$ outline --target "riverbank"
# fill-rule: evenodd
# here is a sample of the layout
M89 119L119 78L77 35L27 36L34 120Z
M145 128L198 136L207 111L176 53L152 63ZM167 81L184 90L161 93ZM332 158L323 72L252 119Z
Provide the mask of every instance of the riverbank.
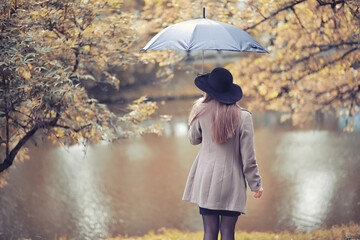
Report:
M277 233L267 232L249 232L237 231L235 235L235 240L305 240L309 239L324 240L360 240L360 224L351 223L350 224L341 226L334 226L330 228L324 229L320 229L312 231L308 233L293 232L285 231ZM144 236L136 237L120 236L113 238L107 238L106 240L203 240L203 232L186 232L174 229L162 229L154 233L153 230Z

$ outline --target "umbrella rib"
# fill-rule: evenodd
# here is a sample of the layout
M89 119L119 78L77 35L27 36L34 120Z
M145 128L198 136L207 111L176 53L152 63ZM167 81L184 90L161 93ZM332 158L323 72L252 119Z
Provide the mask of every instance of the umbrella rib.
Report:
M193 35L194 36L195 31L198 26L198 24L196 24L195 27L194 27L189 40L189 45L187 50L186 48L186 51L190 51L192 47L193 37L194 39Z
M219 26L220 24L221 29L222 27L228 36L229 35L231 38L232 39L233 39L232 35L228 32L226 28L219 22L215 21ZM240 49L240 46L236 46L239 47ZM232 26L234 27L235 27L237 26ZM231 26L233 25L229 25ZM221 50L220 48L219 50ZM236 44L236 41L235 42Z

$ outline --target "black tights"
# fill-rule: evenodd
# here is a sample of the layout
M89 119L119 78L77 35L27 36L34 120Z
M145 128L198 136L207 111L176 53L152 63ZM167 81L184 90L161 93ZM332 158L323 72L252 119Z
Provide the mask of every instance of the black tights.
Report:
M202 215L204 228L204 240L217 240L218 238L219 228L220 230L221 236L221 240L234 240L234 235L235 227L238 217L239 216L235 216L213 215Z

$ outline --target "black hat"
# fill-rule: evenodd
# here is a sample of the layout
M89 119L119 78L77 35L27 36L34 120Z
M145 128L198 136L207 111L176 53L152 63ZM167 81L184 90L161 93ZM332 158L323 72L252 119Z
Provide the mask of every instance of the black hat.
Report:
M243 94L242 89L238 85L233 83L233 78L231 73L227 69L218 67L212 70L212 72L207 74L202 75L197 77L194 82L197 87L201 90L205 92L218 101L225 104L233 104L240 100Z

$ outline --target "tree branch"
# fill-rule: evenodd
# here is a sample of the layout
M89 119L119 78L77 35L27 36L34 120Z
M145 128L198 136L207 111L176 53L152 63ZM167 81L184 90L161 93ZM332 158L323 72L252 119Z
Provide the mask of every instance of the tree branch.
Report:
M358 48L353 48L343 54L342 56L336 59L332 60L328 62L327 62L318 68L313 70L312 70L306 74L305 74L298 79L294 81L296 81L296 82L300 81L307 76L311 75L312 74L316 73L325 68L329 65L333 64L338 61L342 60L348 55L353 52L358 50Z
M16 112L21 114L29 118L30 120L35 121L37 120L32 117L32 116L22 112L14 108L14 109L11 110L14 112Z
M349 7L350 11L354 17L358 18L359 20L360 18L360 10L359 12L360 7L359 7L360 5L356 5L358 6L355 11L355 6L353 9L353 7L349 2L345 2L345 4Z
M314 44L302 47L302 49L315 48L320 48L320 50L329 50L333 48L340 48L341 46L348 45L356 45L360 43L357 41L345 41L343 42L342 42L334 44L324 44L320 45Z
M262 13L259 8L255 7L255 8L261 16L265 19L266 18Z
M347 84L342 84L338 86L336 86L336 87L326 91L320 92L316 92L318 93L314 96L317 98L321 97L323 95L336 90L339 91L340 88L347 86ZM314 92L310 90L306 91L311 93Z
M1 172L7 169L12 165L15 158L19 151L24 145L39 129L43 129L55 126L60 117L60 113L57 113L55 118L50 121L46 122L41 122L37 124L21 138L14 148L11 150L9 154L0 165L0 172Z
M356 93L359 91L355 89L358 87L356 85L356 87L349 89L346 90L342 92L341 93L340 88L337 87L336 90L338 90L338 94L332 98L326 101L320 102L313 102L316 104L324 106L329 105L336 100L340 100L342 102L349 100L351 100L357 102ZM322 92L322 94L329 93L327 92ZM345 96L348 95L348 97ZM333 90L335 90L334 88Z
M246 31L250 29L252 29L256 27L262 23L270 19L278 14L283 11L290 9L298 4L299 4L306 1L307 0L298 0L288 5L283 7L272 13L267 17L249 27L245 28L244 31Z
M84 129L89 126L91 126L91 123L88 123L88 124L81 126L80 127L75 129L71 127L63 125L57 124L53 127L57 127L65 129L69 129L75 132L78 132Z
M333 0L329 2L328 2L321 0L317 0L317 2L318 2L320 6L330 5L332 5L330 6L334 8L337 4L342 4L346 2L343 0L336 0L338 1Z
M298 82L300 81L307 76L311 75L312 74L316 73L323 69L329 65L334 64L334 63L343 59L348 55L353 52L359 49L355 48L353 48L346 52L340 57L331 61L328 62L323 65L317 69L315 69L305 74L298 79L297 79L293 81ZM282 96L284 92L282 88L281 91L276 97L269 99L270 101L278 98ZM315 97L319 97L324 93L324 94L328 92L330 91L325 92L319 93L319 95ZM360 85L358 88L358 93L360 90ZM347 85L346 83L345 85Z
M358 43L356 42L345 42L343 43L334 44L320 45L313 45L305 46L301 49L314 48L320 47L319 48L321 49L319 51L311 53L308 55L301 58L290 63L289 63L287 68L282 70L278 69L279 70L271 70L270 72L274 74L278 74L280 73L287 72L293 69L295 65L304 62L308 60L312 57L314 57L316 56L332 49L337 49L344 45L353 45ZM259 67L258 69L261 71L266 71L268 70ZM356 46L355 50L359 49Z
M74 50L75 58L75 62L73 67L72 74L76 72L79 64L79 56L80 52L79 48L71 48Z
M302 28L302 29L306 29L305 28L302 23L295 10L294 7L289 8L291 9L297 19L299 23Z
M17 119L10 116L8 117L12 119L10 120L12 120L14 124L12 125L17 126L17 125L23 128L24 129L26 129L27 126L20 123Z

